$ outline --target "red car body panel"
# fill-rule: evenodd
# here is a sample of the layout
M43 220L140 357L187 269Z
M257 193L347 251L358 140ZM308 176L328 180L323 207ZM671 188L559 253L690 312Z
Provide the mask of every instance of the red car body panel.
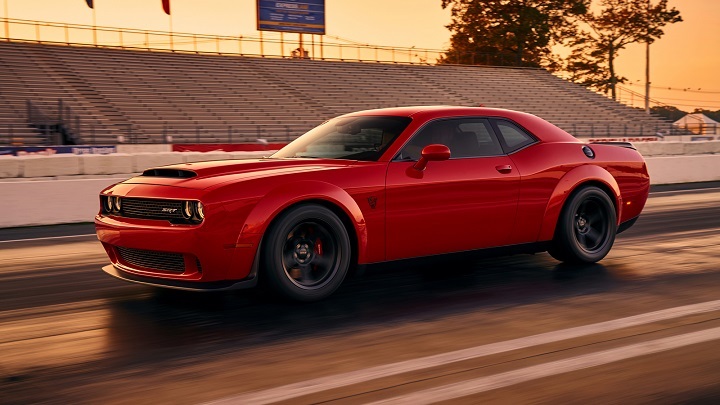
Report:
M100 211L95 220L98 236L115 267L126 275L144 276L162 286L172 280L195 283L241 280L255 276L263 236L277 216L289 207L300 203L315 202L331 208L345 222L354 245L356 263L363 264L488 248L548 241L553 238L558 217L567 198L579 185L596 184L605 190L615 202L618 225L634 219L640 214L649 193L649 179L644 159L633 149L612 145L590 144L595 156L591 159L582 152L584 144L557 127L533 115L507 110L460 107L405 107L352 113L347 116L409 116L413 120L375 162L331 159L266 159L191 163L167 166L162 169L192 171L194 178L175 178L139 176L104 189L100 195L170 200L198 200L204 205L205 218L200 224L173 224L165 220L126 218ZM451 117L498 117L514 122L534 135L537 142L508 155L432 161L422 173L412 168L414 162L393 160L408 140L427 123L437 119ZM182 254L186 271L175 273L125 263L118 255L117 247Z
M520 179L517 173L498 173L496 166L513 164L508 155L478 159L454 159L438 162L431 162L426 170L420 173L419 178L408 176L408 171L412 171L413 162L391 162L388 167L386 195L386 224L387 246L386 261L476 249L480 246L489 248L511 244L520 186ZM429 237L409 237L412 235L433 235Z

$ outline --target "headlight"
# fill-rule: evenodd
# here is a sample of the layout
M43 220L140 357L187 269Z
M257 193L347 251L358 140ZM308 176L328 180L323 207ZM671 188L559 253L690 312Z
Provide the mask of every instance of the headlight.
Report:
M112 197L112 201L114 209L116 212L120 212L121 208L121 198L119 197Z
M197 211L197 215L199 219L203 220L205 216L204 211L204 207L202 203L198 201L196 207Z
M198 218L203 219L205 219L205 208L199 200L198 202L197 208L198 212Z
M193 209L192 207L193 203L189 201L185 201L183 205L183 215L186 219L190 219L193 215Z
M108 196L103 196L102 198L103 208L106 213L110 213L112 211L113 205L112 201L112 197Z

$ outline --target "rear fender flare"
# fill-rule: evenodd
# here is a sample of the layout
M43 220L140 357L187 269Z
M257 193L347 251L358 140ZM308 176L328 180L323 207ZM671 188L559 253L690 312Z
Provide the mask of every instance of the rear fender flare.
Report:
M571 193L583 185L593 183L603 185L606 190L610 190L614 194L609 196L614 200L617 214L616 225L621 217L622 203L622 199L619 187L614 177L606 170L598 166L590 165L581 165L567 172L559 181L552 193L545 210L542 225L539 236L538 241L545 241L552 240L554 236L556 226L562 209Z
M251 234L263 235L267 230L271 222L283 211L293 205L304 202L320 201L331 204L342 210L349 219L353 226L357 241L357 258L359 263L363 263L365 259L368 238L366 224L364 216L356 201L343 189L335 185L320 181L306 180L283 185L274 189L259 200L249 214L241 231L240 238L244 235Z

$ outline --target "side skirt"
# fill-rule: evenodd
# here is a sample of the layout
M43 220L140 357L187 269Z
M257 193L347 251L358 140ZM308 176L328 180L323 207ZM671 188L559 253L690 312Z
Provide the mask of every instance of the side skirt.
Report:
M533 254L546 251L550 248L551 241L541 242L505 246L443 254L382 262L358 265L355 275L360 276L367 271L381 271L388 270L399 267L406 267L429 266L453 262L477 260L487 258L509 256L519 254Z

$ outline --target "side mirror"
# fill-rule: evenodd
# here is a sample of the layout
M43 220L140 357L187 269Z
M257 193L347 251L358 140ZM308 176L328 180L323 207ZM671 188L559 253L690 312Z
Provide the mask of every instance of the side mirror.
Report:
M449 148L445 145L439 144L430 144L423 148L421 152L421 158L413 166L416 170L423 171L426 167L429 161L440 161L447 160L451 157L451 153Z

